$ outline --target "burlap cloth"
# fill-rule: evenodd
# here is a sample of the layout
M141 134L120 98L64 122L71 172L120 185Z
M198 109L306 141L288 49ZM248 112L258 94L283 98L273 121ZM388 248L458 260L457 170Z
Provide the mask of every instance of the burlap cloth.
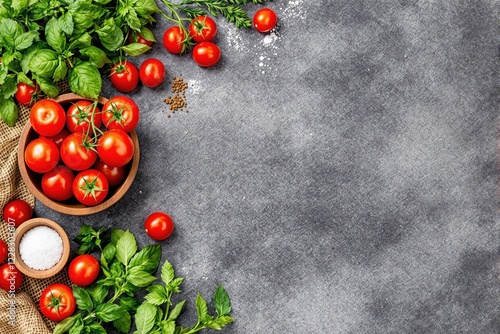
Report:
M6 292L0 289L0 334L40 334L51 333L56 324L42 316L39 311L38 302L42 291L49 285L55 282L69 284L66 267L57 275L48 279L37 279L26 277L20 289L16 294L14 311L16 319L14 325L10 324L9 316L11 299ZM10 127L1 121L0 128L0 162L1 166L0 177L0 208L3 208L6 203L15 198L23 199L33 207L35 203L34 196L29 192L20 175L17 162L17 151L20 135L24 126L29 118L29 108L19 106L19 118L14 127ZM0 226L0 239L7 241L8 237L8 224L2 219ZM66 83L59 84L61 94L70 91Z

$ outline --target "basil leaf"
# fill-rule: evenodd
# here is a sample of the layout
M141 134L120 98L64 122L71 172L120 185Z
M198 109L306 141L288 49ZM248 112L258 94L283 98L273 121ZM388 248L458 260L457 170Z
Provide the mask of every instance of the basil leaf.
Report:
M105 334L107 333L103 326L97 322L92 322L86 327L89 328L92 334Z
M45 35L47 43L57 52L60 54L63 52L66 47L66 39L59 24L59 20L53 17L46 23L45 30Z
M12 98L7 98L9 99L5 99L0 102L0 115L2 119L5 123L11 127L13 127L15 124L17 120L19 115L18 108L16 104Z
M138 56L146 52L151 49L151 47L141 43L130 43L119 48L124 51L129 55L132 56Z
M104 13L104 9L101 7L93 4L89 1L83 0L78 0L69 5L69 12L73 16L74 29L73 33L76 35L80 34L84 32L89 28L93 26L95 22L94 21L100 17Z
M160 324L161 333L164 334L174 334L176 326L174 321L161 321Z
M154 325L157 310L156 306L150 304L146 302L141 305L137 310L135 317L135 321L137 330L136 333L142 334L146 334L150 332Z
M103 257L106 262L109 263L114 257L116 253L116 248L114 244L110 243L109 242L104 248L101 255L102 255L101 260L102 258Z
M204 298L198 293L196 300L196 306L198 317L198 321L200 322L204 322L207 318L209 315L208 316L208 311L207 304Z
M118 241L123 235L125 232L124 230L117 228L112 228L111 231L111 242L116 246Z
M97 284L93 284L86 288L86 290L91 298L95 305L101 304L105 299L108 294L108 290L105 286Z
M157 12L161 12L158 6L154 0L137 0L135 3L134 8L135 10L140 16L145 17Z
M124 35L122 31L119 26L117 26L113 18L108 18L110 19L105 20L102 27L96 31L103 46L110 51L116 51L123 43L124 39Z
M229 296L224 288L219 284L214 294L213 300L214 306L219 317L221 316L228 315L231 311L231 307L230 300Z
M4 46L10 49L15 49L15 39L24 32L21 26L18 22L8 18L4 17L0 19L0 45Z
M161 285L156 284L151 286L147 289L149 292L144 298L151 304L159 306L160 305L167 303L168 299L168 297L163 286Z
M95 312L97 318L105 322L110 322L121 318L127 313L126 310L122 307L118 305L109 303L105 303L98 306Z
M116 252L116 257L123 265L127 266L131 259L137 251L137 244L134 235L128 230L123 233L123 234L118 241L116 247L117 251Z
M33 78L37 83L40 87L41 90L48 96L54 98L58 95L59 95L59 88L49 79L35 75L33 75Z
M119 300L120 305L126 309L127 311L128 312L134 314L139 306L141 305L139 301L136 299L132 297L126 296L122 296Z
M11 97L16 93L17 89L17 82L16 75L14 74L9 74L5 79L3 84L1 88L2 90L4 100L5 99L7 99Z
M70 88L74 93L87 97L94 98L98 98L100 91L101 93L102 82L99 71L95 66L88 62L80 62L69 70L68 77L68 81Z
M32 56L29 62L28 68L34 73L39 75L43 77L52 77L56 68L59 64L59 60L57 54L53 51L49 49L42 49L36 51Z
M36 31L30 31L28 32L22 33L22 34L16 37L14 41L15 49L19 51L22 50L26 49L32 45L33 44L33 40L38 37L38 32Z
M58 81L66 77L67 71L67 66L65 60L60 58L59 61L59 63L54 72L53 79L54 81Z
M145 271L141 271L139 267L134 267L129 270L127 277L127 281L137 287L144 287L148 286L153 282L157 280L158 279L154 276Z
M7 77L9 71L7 66L4 65L6 64L0 63L0 85L2 85ZM1 86L0 89L1 91Z
M113 320L113 325L119 332L123 333L127 333L130 331L131 325L131 316L129 313L125 313L123 317L114 321Z
M124 273L123 265L118 262L119 261L115 261L111 264L110 268L110 272L113 277L121 277Z
M12 0L11 7L18 13L28 8L29 1L27 0Z
M78 308L81 310L90 312L93 308L93 303L89 293L84 289L76 285L72 287L73 292Z
M21 82L26 84L29 85L33 86L33 82L26 74L22 72L18 72L17 77L17 82L19 83Z
M184 278L176 278L173 280L168 284L167 284L165 288L169 291L174 292L181 292L181 290L179 288L180 284L183 282Z
M144 26L142 26L140 30L140 33L143 38L148 41L156 42L155 36L154 35L152 31L148 28Z
M141 23L137 14L137 13L134 8L130 7L128 7L127 9L126 7L126 12L124 16L127 23L130 28L135 31L140 30L141 24Z
M72 35L73 33L74 28L73 17L71 13L69 12L64 12L59 19L59 24L62 31L68 35Z
M152 274L155 272L159 265L161 258L161 247L158 243L157 245L149 245L145 247L140 251L134 255L130 262L129 267L138 267L142 270Z
M53 334L61 334L66 332L74 325L78 318L81 320L81 314L77 314L77 315L72 316L65 319L58 323L54 329Z
M90 35L86 32L77 37L76 39L71 39L71 41L70 45L68 49L71 50L78 48L82 48L90 46L92 42L92 39Z
M80 317L78 317L75 321L72 327L71 326L68 332L70 334L81 334L84 328L84 326L83 319Z
M29 62L32 56L40 49L40 45L39 44L35 44L27 48L23 53L23 58L22 58L20 63L21 65L22 71L26 73L29 71Z
M98 68L102 67L106 64L111 62L104 51L95 46L90 46L80 50L81 55L88 59L93 64Z
M175 306L170 312L168 317L167 320L176 320L177 318L180 314L186 301L187 300L184 300L175 305Z
M162 267L161 272L161 278L163 282L167 285L174 279L175 275L174 269L173 269L172 265L167 261L169 260L165 260L165 262Z

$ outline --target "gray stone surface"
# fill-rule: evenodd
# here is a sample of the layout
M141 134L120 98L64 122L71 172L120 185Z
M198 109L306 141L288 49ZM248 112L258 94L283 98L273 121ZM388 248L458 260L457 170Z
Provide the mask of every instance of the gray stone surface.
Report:
M167 119L163 100L171 90L139 88L130 95L139 103L143 116L137 130L141 145L140 173L123 200L106 212L86 217L73 217L53 212L37 202L36 215L59 221L73 238L81 223L128 228L136 234L141 247L152 242L141 229L147 214L159 210L170 213L177 225L173 236L162 244L163 255L185 279L183 297L189 301L181 322L188 324L195 320L194 300L198 291L208 299L218 283L223 283L231 297L236 322L221 333L434 333L499 333L499 284L496 266L499 246L498 193L498 1L339 0L335 1L275 1L269 4L281 18L276 34L264 35L252 30L237 31L220 18L217 41L224 55L217 67L206 70L195 65L189 55L180 57L167 54L160 42L149 55L165 62L169 78L182 75L190 84L187 95L189 113L176 113ZM155 33L159 41L167 24L160 18ZM118 94L106 83L103 96ZM133 60L137 65L146 57Z

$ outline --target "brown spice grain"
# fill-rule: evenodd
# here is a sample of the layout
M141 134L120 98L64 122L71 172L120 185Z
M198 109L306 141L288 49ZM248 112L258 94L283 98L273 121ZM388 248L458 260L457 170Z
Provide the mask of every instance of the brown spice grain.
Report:
M188 106L185 97L185 92L188 87L188 83L184 81L182 77L174 77L172 83L172 88L171 90L174 95L173 96L169 95L166 99L162 100L169 106L169 110L173 113L176 111L184 111L184 108ZM170 115L167 116L170 117Z

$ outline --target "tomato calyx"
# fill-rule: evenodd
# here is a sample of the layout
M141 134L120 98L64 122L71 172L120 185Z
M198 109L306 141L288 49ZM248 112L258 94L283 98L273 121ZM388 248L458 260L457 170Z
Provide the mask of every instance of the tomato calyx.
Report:
M79 125L83 123L89 122L92 128L92 132L96 133L95 132L97 128L98 131L98 129L94 124L94 119L97 107L97 102L95 102L90 105L82 107L79 105L76 106L77 110L78 111L74 114L69 115L77 120L77 125ZM89 120L89 115L90 117L90 123Z
M97 200L96 196L96 192L102 192L106 190L104 189L103 189L96 185L97 179L98 181L98 176L96 176L92 181L88 181L87 179L83 177L82 180L84 181L85 185L78 187L86 192L85 193L83 198L85 198L90 195L92 196L94 200Z
M49 303L43 307L48 309L53 308L56 314L59 316L59 309L63 307L68 306L62 302L61 299L63 297L63 293L62 293L57 297L55 297L52 291L50 292L51 296L45 298L49 300Z
M112 69L110 76L121 73L128 72L127 65L126 67L127 62L126 60L120 59L119 61Z
M205 23L207 18L206 16L202 19L204 20L194 19L192 23L195 28L197 35L203 35L203 31L206 30L210 30L210 29Z
M116 103L113 100L111 103L111 110L108 109L108 113L109 111L112 115L112 116L109 120L106 125L107 126L114 121L120 125L124 122L124 113L129 107L119 108Z

